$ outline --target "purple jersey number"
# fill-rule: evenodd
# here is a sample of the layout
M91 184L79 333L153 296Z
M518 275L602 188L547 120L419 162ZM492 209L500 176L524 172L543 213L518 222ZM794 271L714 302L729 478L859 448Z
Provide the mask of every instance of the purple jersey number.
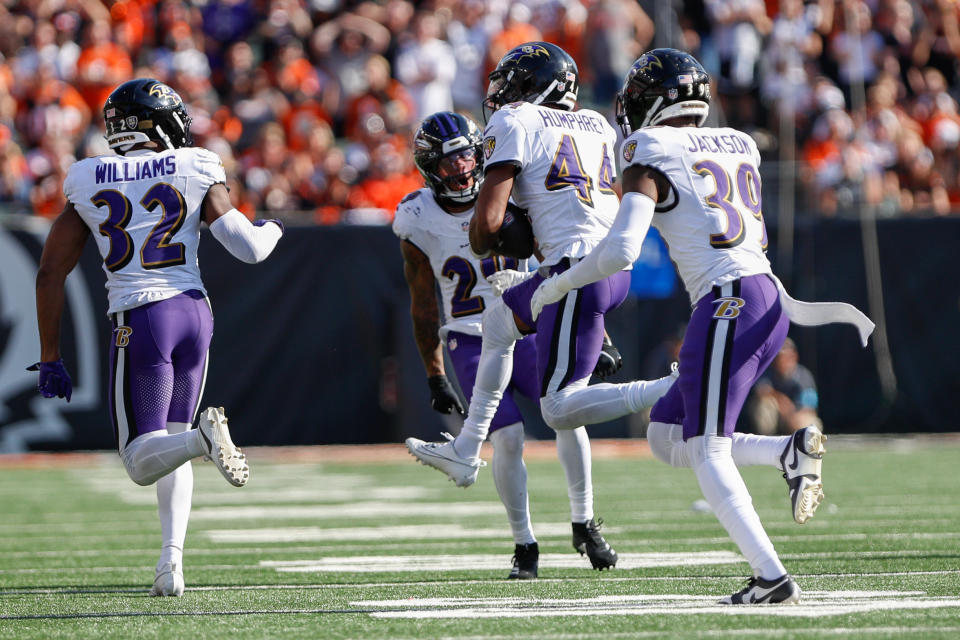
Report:
M743 216L733 200L733 182L724 168L717 163L709 160L704 160L693 165L694 172L702 176L712 176L716 185L715 192L706 198L707 204L724 212L728 221L723 233L711 234L710 243L712 247L722 249L735 247L743 242L745 229ZM761 247L766 249L768 241L767 233L762 215L761 192L761 183L759 174L754 166L744 163L738 167L736 179L737 194L741 203L761 225Z
M477 274L471 262L460 256L451 256L444 264L441 270L442 275L450 279L458 278L451 304L451 315L455 318L481 313L486 308L482 296L473 296L472 292L477 282ZM515 269L519 262L515 259L502 256L492 256L481 260L481 273L483 277L487 277L497 271L507 269Z
M107 207L109 213L108 217L99 227L100 234L108 237L110 242L110 249L104 260L104 264L108 271L115 272L128 264L133 254L133 244L131 238L125 229L131 218L131 206L129 200L120 192L110 189L98 191L91 199L92 203L97 207Z
M571 186L575 187L579 199L589 206L594 207L592 195L593 185L593 179L586 173L574 138L565 134L562 138L550 168L545 179L545 189L552 191ZM602 150L602 161L597 181L597 190L604 193L615 193L612 183L614 174L612 166L612 161L607 152L607 145L604 143Z
M186 215L186 207L182 194L174 187L165 183L158 183L148 190L140 202L146 211L152 211L158 206L162 208L162 218L153 228L140 250L141 262L144 269L153 269L174 265L184 264L186 260L184 244L169 242L181 228ZM132 217L132 205L125 195L115 190L107 189L98 192L90 199L96 207L107 207L108 217L99 227L99 232L110 239L110 249L104 260L105 267L113 273L130 263L133 253L133 241L125 229Z

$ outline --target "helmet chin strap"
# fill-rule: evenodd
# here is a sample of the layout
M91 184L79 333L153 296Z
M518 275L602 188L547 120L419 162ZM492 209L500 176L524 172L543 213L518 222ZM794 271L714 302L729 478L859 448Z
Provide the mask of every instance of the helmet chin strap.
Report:
M159 125L155 125L154 129L158 134L168 149L174 149L176 148L169 137L162 129Z
M566 83L555 78L551 84L541 93L529 101L534 104L541 104L553 90L562 88ZM570 91L566 91L563 98L557 101L556 104L560 105L572 110L576 100L576 95Z

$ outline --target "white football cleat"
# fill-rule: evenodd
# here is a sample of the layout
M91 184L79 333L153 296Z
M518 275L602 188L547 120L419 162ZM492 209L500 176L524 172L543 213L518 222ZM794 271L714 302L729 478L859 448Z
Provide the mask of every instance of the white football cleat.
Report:
M821 472L822 466L822 457L826 450L824 444L827 438L816 425L811 425L795 432L785 448L780 460L788 486L794 520L799 524L803 524L813 516L824 497Z
M184 580L181 566L175 563L167 562L157 569L155 580L153 585L149 593L150 596L162 596L181 597L184 591Z
M480 468L486 466L487 463L478 457L471 459L459 456L453 446L454 437L444 431L442 435L449 441L443 443L437 442L428 442L415 438L407 438L405 442L410 454L417 458L420 463L434 468L444 473L459 487L468 487L475 482Z
M223 408L208 407L200 416L198 427L205 452L205 458L213 461L223 476L233 485L239 487L245 485L249 477L249 468L245 456L240 449L233 444L230 438L226 417Z

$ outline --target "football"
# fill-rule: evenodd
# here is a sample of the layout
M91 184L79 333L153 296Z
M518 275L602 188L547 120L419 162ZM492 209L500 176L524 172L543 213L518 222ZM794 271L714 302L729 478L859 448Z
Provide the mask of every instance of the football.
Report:
M507 206L502 224L498 233L497 243L494 247L495 252L505 256L520 259L528 259L534 252L534 237L532 226L525 210L511 202Z

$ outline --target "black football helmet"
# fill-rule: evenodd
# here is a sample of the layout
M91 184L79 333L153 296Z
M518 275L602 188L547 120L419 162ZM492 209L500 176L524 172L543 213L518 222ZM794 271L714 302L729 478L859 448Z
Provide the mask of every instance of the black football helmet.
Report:
M470 119L457 113L446 111L433 114L424 119L414 137L414 161L429 188L433 191L440 205L463 205L472 203L476 200L483 178L482 136L479 127ZM473 169L464 173L441 175L441 168L446 164L450 170L455 168L455 163L461 156L475 161Z
M142 78L125 82L117 87L107 99L103 111L107 132L106 138L110 147L122 154L138 143L154 141L169 149L191 146L193 142L189 131L191 119L180 96L167 85L151 78Z
M625 136L642 127L657 125L668 119L689 116L698 118L698 126L703 126L709 112L710 92L710 78L701 64L690 54L671 48L652 49L634 62L626 77L622 89L616 96L616 119Z
M543 104L566 110L573 110L579 91L579 75L576 63L570 55L558 46L547 42L530 42L515 47L506 54L490 74L487 96L483 104L484 118L505 104L522 101L536 104Z

